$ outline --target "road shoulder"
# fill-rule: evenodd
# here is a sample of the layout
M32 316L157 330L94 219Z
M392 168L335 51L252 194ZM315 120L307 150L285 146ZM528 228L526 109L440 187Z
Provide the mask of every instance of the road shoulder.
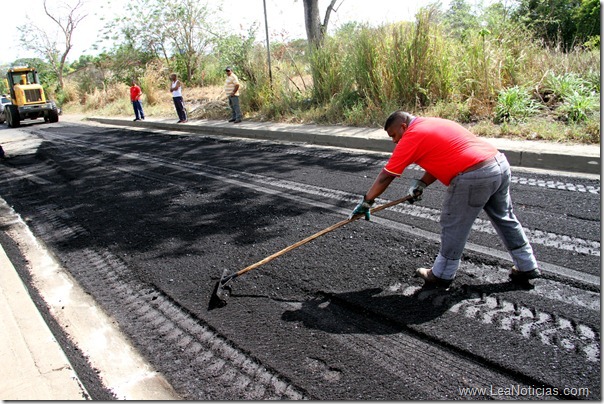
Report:
M71 366L66 356L31 299L25 286L19 277L1 245L0 246L0 313L3 325L0 330L0 355L4 364L0 368L0 390L3 400L86 400L88 395Z
M114 394L117 399L136 400L179 400L180 398L161 374L155 371L121 332L113 320L100 309L92 297L84 292L35 237L16 212L0 197L0 222L6 233L17 245L27 259L32 284L45 302L52 317L78 349L85 355L106 388ZM1 367L0 380L0 392L3 400L70 400L90 398L35 304L4 250L0 245L0 301L3 323L7 324L0 333L2 347L0 351L3 358L11 358Z

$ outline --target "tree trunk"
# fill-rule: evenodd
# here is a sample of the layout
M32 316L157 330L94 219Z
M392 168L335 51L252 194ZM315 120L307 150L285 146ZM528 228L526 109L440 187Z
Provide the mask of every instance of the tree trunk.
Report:
M315 47L319 47L322 41L321 28L321 24L319 15L318 0L303 0L304 8L305 24L307 36L308 41L310 45L314 45Z
M325 15L324 21L322 24L320 18L318 0L303 0L304 8L305 25L309 44L317 48L321 47L327 30L330 15L332 11L338 11L335 7L336 0L331 0L330 4L327 9Z

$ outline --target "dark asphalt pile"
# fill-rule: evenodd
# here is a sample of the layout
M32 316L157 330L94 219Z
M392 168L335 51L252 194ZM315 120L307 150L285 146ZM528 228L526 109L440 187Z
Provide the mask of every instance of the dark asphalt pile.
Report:
M570 303L578 286L553 279L540 280L535 292L521 288L507 280L510 263L500 257L469 250L463 255L464 266L450 291L420 289L423 282L413 276L416 267L430 266L438 251L438 223L429 217L437 215L445 188L436 185L426 193L420 206L401 205L402 212L419 209L419 214L404 216L398 211L379 212L371 223L361 219L328 234L234 280L227 306L208 311L209 297L225 269L233 273L345 218L342 212L355 206L347 195L359 196L371 183L384 161L384 155L346 152L338 150L188 136L173 136L113 129L86 129L75 126L44 128L43 141L34 154L11 157L5 166L37 173L46 183L7 178L8 170L0 175L7 185L0 192L89 293L112 315L141 351L187 400L298 398L337 400L421 400L502 398L485 392L472 397L459 396L461 388L496 386L543 386L549 389L544 398L575 397L553 389L588 387L592 398L600 397L599 313ZM543 198L544 189L522 187L512 190L518 213L525 227L551 233L599 239L599 211L586 195L568 192L561 198ZM534 245L539 259L572 263L572 267L599 275L599 257L543 244ZM506 253L495 234L474 232L469 242ZM382 197L387 200L402 197L414 172L410 172ZM545 298L540 288L556 288L559 297ZM595 360L585 355L588 349L596 349Z

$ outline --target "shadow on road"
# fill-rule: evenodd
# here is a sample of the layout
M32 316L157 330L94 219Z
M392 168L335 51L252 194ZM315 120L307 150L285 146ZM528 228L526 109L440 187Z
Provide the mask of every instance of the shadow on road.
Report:
M475 299L482 300L489 295L524 290L528 287L510 282L503 282L494 284L474 285L463 284L447 291L440 289L420 289L411 295L385 294L383 288L374 288L351 292L337 293L326 293L321 296L302 302L300 309L290 310L283 313L282 320L302 323L306 328L315 329L335 334L359 333L376 334L388 334L397 333L407 329L408 325L427 323L441 316L451 308L464 300Z

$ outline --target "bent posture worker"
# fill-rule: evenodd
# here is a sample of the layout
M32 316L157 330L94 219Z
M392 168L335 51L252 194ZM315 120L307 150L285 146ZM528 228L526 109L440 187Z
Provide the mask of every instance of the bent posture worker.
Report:
M420 201L424 188L438 180L448 187L440 218L441 234L440 249L432 268L417 268L416 275L424 279L427 284L448 287L454 279L460 264L461 256L473 224L479 213L485 211L512 258L514 265L509 276L513 281L524 282L541 276L532 248L521 225L514 214L509 190L511 175L509 164L505 156L489 143L475 136L460 124L442 118L417 117L400 110L392 113L385 122L384 129L396 145L389 160L361 201L350 215L364 214L366 220L370 220L370 209L376 198L383 193L394 179L400 176L406 167L414 163L426 170L421 179L414 181L408 191L414 198L409 202Z

